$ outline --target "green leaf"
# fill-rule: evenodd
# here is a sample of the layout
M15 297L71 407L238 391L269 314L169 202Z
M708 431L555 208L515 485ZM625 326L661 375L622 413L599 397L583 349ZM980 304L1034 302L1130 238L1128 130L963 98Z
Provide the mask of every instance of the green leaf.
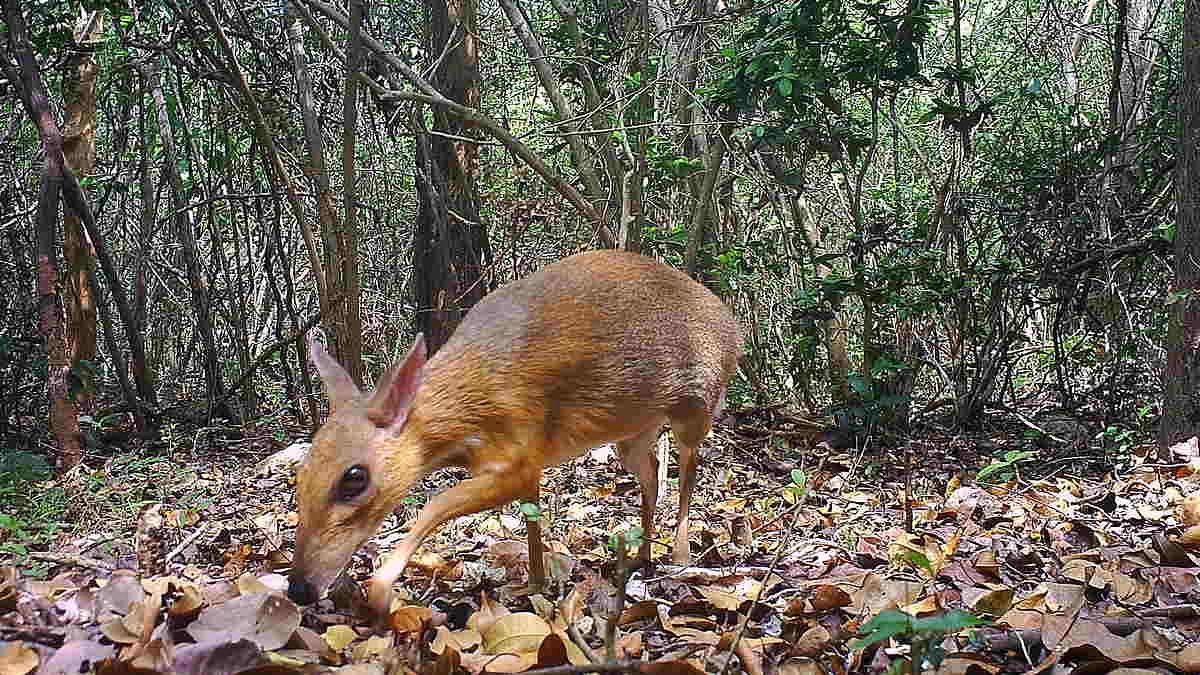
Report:
M944 634L957 632L966 628L991 624L989 621L964 610L953 610L942 614L912 620L912 626L915 632L920 632Z
M861 627L860 632L864 637L851 641L848 645L850 649L862 649L872 644L887 640L898 635L910 633L912 617L905 613L897 610L887 610L877 615Z
M936 574L931 562L925 555L917 551L908 550L900 557L904 560L914 564L923 568L932 576Z
M777 88L781 96L786 98L791 96L793 89L793 84L791 80L786 78L777 80Z
M537 503L522 502L519 507L521 512L525 517L527 521L539 521L541 517L540 507Z

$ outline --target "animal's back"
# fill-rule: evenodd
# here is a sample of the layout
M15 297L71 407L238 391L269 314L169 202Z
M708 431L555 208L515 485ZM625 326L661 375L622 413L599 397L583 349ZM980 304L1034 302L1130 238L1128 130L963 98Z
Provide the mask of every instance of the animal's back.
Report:
M541 428L542 441L557 446L587 445L617 440L641 430L655 418L670 417L673 410L702 407L713 413L736 367L741 347L740 329L732 314L714 294L681 272L645 256L617 251L596 251L568 257L494 291L472 309L440 352L430 362L426 386L492 406L509 423Z

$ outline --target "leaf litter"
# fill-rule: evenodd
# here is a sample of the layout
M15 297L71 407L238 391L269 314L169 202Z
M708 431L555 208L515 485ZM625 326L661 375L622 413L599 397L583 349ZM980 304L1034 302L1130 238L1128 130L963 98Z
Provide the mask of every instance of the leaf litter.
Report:
M904 453L922 459L907 478L893 455L831 450L770 411L720 432L708 448L692 518L694 566L616 574L610 535L636 525L640 500L635 480L621 472L609 448L547 472L542 520L547 539L548 587L529 589L523 518L516 508L460 518L427 541L406 572L384 631L365 617L360 585L376 555L396 545L425 497L462 475L437 473L357 557L343 581L317 606L299 608L285 597L287 563L296 524L291 471L303 451L275 452L258 466L206 469L209 504L186 508L165 501L146 505L100 548L95 531L38 555L58 573L31 577L27 560L0 568L0 675L40 673L399 673L634 672L670 674L735 672L837 675L866 672L1002 673L1200 673L1200 456L1184 451L1172 465L1155 464L1153 447L1139 447L1121 471L1087 479L1062 470L1032 479L1011 471L1004 482L979 482L963 472L963 439L912 443ZM672 531L673 493L658 508L662 531ZM653 541L657 559L664 560L670 537ZM614 585L626 577L623 598Z

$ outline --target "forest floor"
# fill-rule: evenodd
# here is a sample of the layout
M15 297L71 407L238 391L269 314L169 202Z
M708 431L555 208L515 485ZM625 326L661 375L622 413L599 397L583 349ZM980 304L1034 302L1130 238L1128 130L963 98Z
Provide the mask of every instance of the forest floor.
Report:
M515 506L456 519L429 538L401 580L388 631L378 632L359 616L358 584L345 584L315 607L299 608L281 596L297 520L292 466L265 460L305 433L295 429L173 429L157 447L88 457L88 466L58 480L31 482L14 499L26 520L0 514L0 674L101 672L110 673L466 672L853 673L922 672L1200 672L1200 456L1194 444L1177 449L1177 464L1156 464L1154 447L1127 445L1105 454L1087 438L1031 438L1028 420L964 437L924 427L899 447L834 450L819 444L813 426L774 407L737 413L705 443L691 516L693 564L684 569L666 564L676 517L674 481L660 501L653 577L634 571L618 599L613 535L638 525L640 493L607 447L545 472L542 513L551 579L538 593L529 588L523 518ZM423 501L462 475L448 470L426 479L350 565L352 581L369 578L371 561L400 541ZM35 512L56 494L60 512Z

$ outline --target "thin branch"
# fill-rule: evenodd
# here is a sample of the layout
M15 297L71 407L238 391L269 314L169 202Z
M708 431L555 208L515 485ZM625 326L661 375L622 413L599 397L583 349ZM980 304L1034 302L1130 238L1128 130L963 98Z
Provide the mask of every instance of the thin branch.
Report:
M588 200L559 174L550 167L527 146L511 134L500 122L476 109L448 99L410 66L400 59L378 39L365 32L362 35L363 44L387 64L402 74L418 91L392 91L383 96L384 99L415 101L439 107L464 120L473 123L495 138L529 165L531 169L545 180L577 209L593 222L596 228L596 234L606 246L613 247L618 242L604 218ZM348 18L337 8L321 0L303 0L310 6L345 28L349 26Z

